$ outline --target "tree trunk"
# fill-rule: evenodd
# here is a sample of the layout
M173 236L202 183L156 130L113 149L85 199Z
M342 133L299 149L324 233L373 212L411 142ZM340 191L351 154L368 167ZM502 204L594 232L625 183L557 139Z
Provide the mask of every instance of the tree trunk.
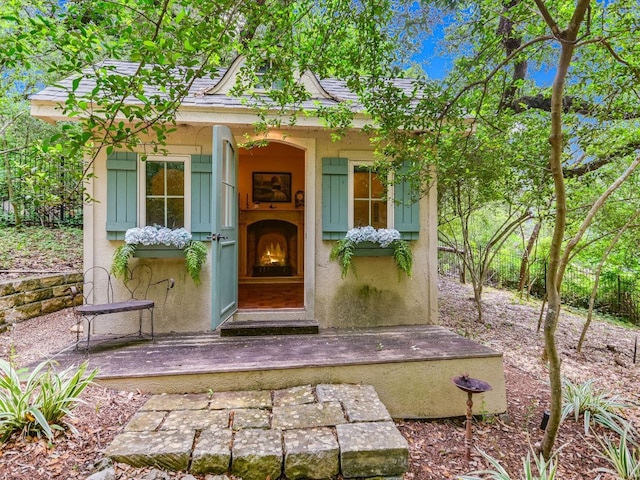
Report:
M528 273L530 260L532 251L541 230L542 223L540 220L535 226L530 236L526 247L522 257L520 268L519 281L517 290L521 293L524 289L525 283L529 277Z
M547 292L548 306L544 326L545 351L549 366L549 377L551 394L550 409L550 416L541 445L541 451L546 460L551 457L561 421L562 400L561 361L557 351L556 332L561 304L560 288L564 271L561 267L562 249L566 226L566 192L562 168L563 134L562 122L563 108L562 101L564 93L565 82L575 49L577 35L591 0L578 0L575 7L572 18L566 30L561 31L542 0L534 0L546 23L559 41L560 53L552 89L551 127L549 140L551 147L549 164L553 179L556 203L554 228L552 238L547 276Z
M602 269L609 255L624 233L635 221L640 215L640 209L627 221L623 227L619 229L617 233L608 246L601 259L596 270L594 284L589 301L589 306L587 319L583 327L576 349L578 353L580 353L589 327L592 320L594 305L598 290Z
M11 172L11 167L8 154L5 153L4 158L5 170L6 174L6 178L8 197L9 202L14 212L15 224L18 228L21 224L21 218L19 206L18 206L13 187L13 180Z

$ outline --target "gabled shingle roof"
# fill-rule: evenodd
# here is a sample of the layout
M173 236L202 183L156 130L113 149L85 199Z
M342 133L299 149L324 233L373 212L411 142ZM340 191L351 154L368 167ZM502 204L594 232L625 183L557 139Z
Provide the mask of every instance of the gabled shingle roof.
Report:
M225 108L232 109L241 108L252 109L251 105L242 98L234 97L223 94L210 94L206 92L219 83L228 69L220 69L217 75L211 78L201 78L195 80L187 95L182 102L182 107L203 108ZM315 109L318 105L326 107L335 105L341 101L352 101L352 110L357 111L362 109L358 101L357 95L348 89L345 82L337 79L326 79L317 81L331 98L322 97L314 98L304 102L300 106L306 109ZM138 69L138 63L109 60L102 63L95 67L89 67L83 71L84 75L89 77L79 83L75 93L79 98L88 94L95 88L95 83L90 77L95 75L94 71L102 66L112 73L116 73L125 77L132 77ZM29 97L32 102L63 103L72 89L73 80L79 77L75 75L62 80L55 86L49 86ZM394 80L394 84L410 95L412 89L412 80L407 79ZM161 89L154 85L146 85L145 90L145 96L163 95ZM175 69L175 85L184 80L180 73L179 69ZM142 103L133 96L126 100L131 103Z

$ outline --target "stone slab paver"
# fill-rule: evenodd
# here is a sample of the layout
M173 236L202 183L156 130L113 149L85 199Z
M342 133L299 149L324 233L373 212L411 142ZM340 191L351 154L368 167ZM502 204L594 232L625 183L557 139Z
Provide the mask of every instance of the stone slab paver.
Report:
M269 428L270 424L271 414L269 410L257 409L238 409L232 411L233 415L233 430L240 430L248 428Z
M163 430L182 430L186 429L193 430L203 430L213 428L227 428L229 423L229 412L224 410L217 411L207 410L178 410L170 412L161 428Z
M291 429L310 428L326 426L333 426L347 422L346 421L341 405L337 402L322 403L276 407L273 408L272 428Z
M239 391L235 392L214 392L211 398L210 409L225 409L248 408L270 408L272 404L270 391Z
M192 472L198 474L222 474L229 471L231 464L231 453L232 431L229 429L208 429L202 431L197 440L193 455L191 467Z
M164 419L169 412L163 411L139 411L133 416L125 427L125 431L152 431L157 429L162 423Z
M177 471L184 470L188 467L189 460L195 434L195 431L168 431L146 432L130 432L120 433L105 450L105 455L116 462L126 463L135 467L141 467L153 465L169 470Z
M393 422L372 422L368 423L354 423L337 425L336 429L340 451L340 459L342 474L346 478L402 475L408 469L408 444Z
M273 398L273 406L279 406L296 405L313 403L316 401L312 385L305 385L296 387L274 391Z
M186 470L190 464L192 473L215 475L232 474L245 480L262 480L266 478L319 479L336 477L399 480L408 467L408 446L371 385L331 385L323 384L316 387L308 385L272 391L217 392L213 394L155 395L132 417L124 432L116 437L105 453L114 460L137 466L153 465L166 470Z
M195 410L208 408L209 400L208 394L162 394L160 395L152 395L149 399L141 408L142 411L149 410Z
M331 428L318 428L283 431L285 448L284 471L286 477L293 480L302 479L319 479L332 478L339 473L339 445Z
M373 386L369 385L352 385L346 384L330 385L322 384L317 386L317 395L320 402L338 401L342 403L348 418L349 422L362 422L391 421L392 419L386 407L380 400Z
M232 451L232 465L231 472L245 480L263 480L270 477L274 479L280 477L283 459L282 440L282 434L280 430L247 429L235 433Z

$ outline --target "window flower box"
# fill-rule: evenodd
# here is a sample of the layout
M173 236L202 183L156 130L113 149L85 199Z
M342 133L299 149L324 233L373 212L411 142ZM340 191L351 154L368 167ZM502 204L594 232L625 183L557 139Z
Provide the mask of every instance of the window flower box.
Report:
M341 269L341 277L345 278L349 271L356 273L353 257L364 256L392 256L400 274L411 275L413 255L408 242L401 239L400 233L393 229L376 229L371 226L353 228L348 231L344 239L337 241L330 253L330 259L338 262Z
M365 241L355 244L353 256L358 256L393 256L394 252L393 246L383 247L376 243L368 241Z
M192 240L191 234L183 228L173 230L168 228L155 225L129 229L125 235L125 243L117 248L115 252L111 270L116 277L126 277L128 270L128 263L131 257L144 258L175 258L184 257L186 269L196 285L200 283L200 272L206 260L208 249L203 242Z
M184 253L183 248L179 248L171 245L147 245L137 244L132 256L139 258L180 258L184 257Z

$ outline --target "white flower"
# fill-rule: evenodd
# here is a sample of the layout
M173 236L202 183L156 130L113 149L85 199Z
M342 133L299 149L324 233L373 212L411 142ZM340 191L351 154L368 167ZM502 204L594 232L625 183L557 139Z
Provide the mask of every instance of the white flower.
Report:
M161 245L174 246L181 249L185 247L192 237L190 233L182 227L174 230L157 225L153 226L145 226L141 228L132 228L127 230L125 234L125 243L130 244L155 245Z
M379 244L382 247L388 247L392 245L394 241L402 239L400 233L394 229L376 229L371 226L367 226L363 227L358 227L348 231L345 238L357 244L366 241Z

